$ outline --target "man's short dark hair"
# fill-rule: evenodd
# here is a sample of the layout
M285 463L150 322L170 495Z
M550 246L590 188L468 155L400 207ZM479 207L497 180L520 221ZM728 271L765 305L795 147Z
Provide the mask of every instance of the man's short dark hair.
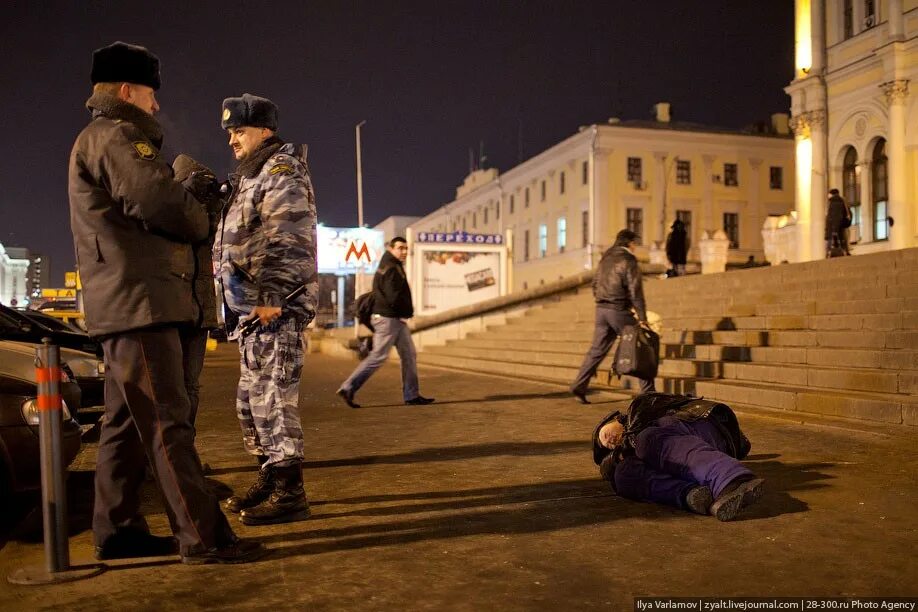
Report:
M390 240L388 244L389 249L390 248L394 248L398 243L403 243L407 244L407 240L404 237L398 236Z
M839 190L834 188L829 190L829 194L835 196L839 195Z
M616 237L615 242L615 246L626 246L632 242L638 242L638 237L636 233L628 229L624 229L619 231Z

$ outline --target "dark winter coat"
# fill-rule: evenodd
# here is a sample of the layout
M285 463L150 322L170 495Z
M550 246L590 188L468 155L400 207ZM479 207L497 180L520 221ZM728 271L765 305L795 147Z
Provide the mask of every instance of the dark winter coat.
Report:
M413 302L410 288L403 264L387 250L383 255L373 280L374 302L373 313L386 317L405 319L413 317Z
M201 314L193 299L192 280L195 265L191 245L208 237L208 218L204 208L173 176L173 169L161 158L162 130L154 118L138 108L115 97L95 94L86 102L94 117L76 139L69 161L69 190L71 225L82 285L86 327L91 335L100 336L161 324L195 322Z
M734 412L727 405L713 401L685 396L660 393L651 393L641 395L632 401L627 414L615 411L603 418L594 430L592 438L593 459L598 466L611 454L615 463L633 451L635 436L664 416L673 416L681 420L689 422L705 419L712 421L718 428L726 441L729 455L739 460L747 456L751 448L751 443L741 430ZM606 448L599 443L599 432L601 427L615 419L625 426L621 444L612 450Z
M613 246L603 254L593 280L593 292L595 300L598 306L627 312L634 308L640 321L647 321L646 307L643 290L641 272L636 257L623 246Z
M685 265L687 260L687 252L689 247L687 234L683 225L680 223L675 225L666 240L666 253L668 261L673 265Z
M825 240L831 240L834 233L840 236L848 226L848 221L850 218L850 211L841 196L834 195L829 198L825 229Z

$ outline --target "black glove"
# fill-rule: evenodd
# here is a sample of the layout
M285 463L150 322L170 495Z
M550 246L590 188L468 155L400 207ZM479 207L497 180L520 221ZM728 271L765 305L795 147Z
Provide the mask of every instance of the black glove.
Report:
M218 214L223 206L223 200L221 192L221 186L213 171L187 155L181 154L174 160L173 167L176 180L199 201L204 205L210 215Z

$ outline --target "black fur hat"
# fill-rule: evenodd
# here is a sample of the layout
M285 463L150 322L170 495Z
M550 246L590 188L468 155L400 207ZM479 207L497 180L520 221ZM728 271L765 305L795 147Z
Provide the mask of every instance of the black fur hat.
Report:
M160 62L157 56L144 47L118 41L108 46L95 50L93 54L91 77L91 84L124 82L149 86L155 90L159 89L161 85L160 70Z
M223 102L222 108L221 125L223 129L242 126L261 127L277 131L278 107L268 99L246 93L242 97L226 98Z

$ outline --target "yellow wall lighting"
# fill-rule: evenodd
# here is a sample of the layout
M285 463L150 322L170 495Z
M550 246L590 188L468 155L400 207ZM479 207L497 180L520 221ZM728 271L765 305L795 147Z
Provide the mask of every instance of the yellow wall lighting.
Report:
M808 73L812 65L811 10L811 4L810 0L796 0L796 9L795 58L795 65L798 73L798 77Z

